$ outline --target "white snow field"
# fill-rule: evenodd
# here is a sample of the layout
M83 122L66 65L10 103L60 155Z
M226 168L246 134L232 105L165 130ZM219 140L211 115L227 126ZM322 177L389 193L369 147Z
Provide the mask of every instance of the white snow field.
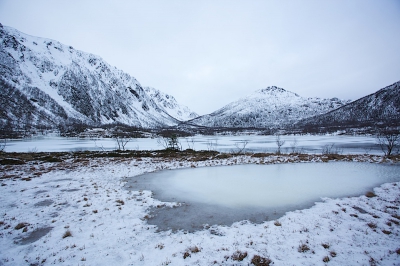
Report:
M400 182L386 183L374 189L375 197L366 196L325 199L310 208L289 212L279 219L255 224L245 221L237 222L229 226L214 226L190 233L182 231L159 231L147 222L150 207L175 207L177 203L162 202L153 198L151 191L129 191L123 188L128 178L148 172L168 169L254 163L289 163L295 159L290 156L274 156L258 158L243 155L230 158L195 162L164 158L112 159L70 159L60 164L35 162L22 165L10 166L1 165L0 208L0 265L251 265L268 265L269 260L278 265L400 265ZM354 156L353 161L377 163L386 160L378 156ZM7 175L18 175L24 178L3 178ZM319 156L309 163L322 163Z

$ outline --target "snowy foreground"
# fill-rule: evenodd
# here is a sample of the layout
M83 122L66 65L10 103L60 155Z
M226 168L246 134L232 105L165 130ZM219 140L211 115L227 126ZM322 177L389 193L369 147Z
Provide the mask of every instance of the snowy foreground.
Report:
M165 203L152 198L152 191L130 191L123 189L127 177L163 169L247 163L275 163L293 161L289 156L259 158L240 156L233 158L196 162L156 158L129 159L98 159L64 162L56 167L54 163L32 163L14 166L1 166L2 173L0 200L1 204L0 233L0 265L215 265L270 265L320 265L400 265L400 182L386 184L374 189L376 197L363 196L339 199L326 199L309 209L290 212L276 221L254 224L244 221L228 226L215 226L193 233L181 232L157 232L155 227L146 223L150 207L165 206L174 207L178 203ZM353 160L369 161L373 159L360 157ZM23 178L4 178L13 174ZM383 159L376 156L375 161Z

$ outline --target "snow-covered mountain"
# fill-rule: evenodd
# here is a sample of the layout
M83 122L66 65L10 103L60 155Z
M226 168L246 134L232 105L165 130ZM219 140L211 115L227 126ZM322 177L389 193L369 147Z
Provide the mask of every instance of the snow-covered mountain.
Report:
M180 106L170 95L171 101L162 101L163 93L159 92L156 96L151 94L156 90L145 90L135 78L105 62L101 57L80 51L53 40L31 36L20 32L12 28L0 24L0 87L2 96L0 110L0 125L5 126L23 127L29 124L35 127L49 127L60 126L70 123L80 123L92 125L99 125L113 123L122 123L127 125L145 128L152 128L175 125L182 119L195 115L186 107Z
M216 111L210 114L198 117L187 122L187 124L193 124L202 126L213 127L244 128L254 127L257 128L282 128L295 122L301 119L325 113L333 110L342 106L351 101L346 101L335 98L330 99L310 98L304 98L292 92L274 86L259 90L248 96L231 103Z
M325 127L334 127L339 126L343 127L362 126L387 125L400 125L400 81L381 89L374 93L366 96L330 112L317 116L302 120L297 123L296 127L306 128Z
M197 113L193 112L186 106L178 104L175 98L171 95L166 94L154 88L150 87L144 87L145 92L156 102L158 106L173 117L181 121L185 121L188 120L193 119L199 116Z

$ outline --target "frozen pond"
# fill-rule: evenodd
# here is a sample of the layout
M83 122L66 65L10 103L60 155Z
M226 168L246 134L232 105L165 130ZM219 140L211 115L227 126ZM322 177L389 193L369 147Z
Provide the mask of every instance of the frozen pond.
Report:
M372 188L388 182L400 181L400 166L365 163L335 162L328 163L307 163L264 165L249 165L210 167L163 171L132 177L126 186L130 190L152 190L155 198L164 201L175 201L184 203L182 207L154 209L148 223L157 225L160 230L177 230L181 229L191 231L203 228L205 224L211 225L218 224L229 225L236 221L247 220L258 222L277 219L289 211L308 208L325 196L331 198L363 195Z
M314 136L306 135L300 136L281 136L281 139L285 141L281 151L287 153L294 151L308 153L322 153L322 148L326 145L334 145L333 150L344 154L378 154L383 155L373 136L338 136L318 135ZM198 136L179 139L183 150L189 148L196 150L216 150L220 152L236 152L242 149L247 152L275 152L277 148L275 136L258 136L252 135L250 136ZM38 137L28 139L7 141L6 152L27 152L31 151L46 152L73 151L96 150L113 150L117 148L116 141L112 139L102 138L104 139L49 137ZM127 144L126 149L135 150L155 150L164 149L164 147L160 146L155 138L141 138L137 139L133 139Z

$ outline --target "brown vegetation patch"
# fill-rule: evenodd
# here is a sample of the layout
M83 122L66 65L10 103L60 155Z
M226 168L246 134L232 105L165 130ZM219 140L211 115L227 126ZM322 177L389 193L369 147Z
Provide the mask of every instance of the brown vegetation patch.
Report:
M307 244L301 244L300 246L299 244L298 251L298 252L303 253L304 253L310 250L310 249Z
M378 226L374 223L371 222L367 224L369 228L370 227L372 229L378 228L376 227Z
M248 253L247 255L247 252L242 252L238 250L238 251L235 252L231 257L232 260L239 261L243 261L243 259L247 257Z
M28 223L20 223L16 225L14 229L17 230L19 230L28 226L30 224Z
M377 196L374 192L370 191L366 192L365 196L369 198L376 197Z
M72 237L72 234L70 230L68 230L63 234L62 238Z
M274 263L268 258L262 257L258 255L254 255L251 261L252 264L256 266L269 266Z

